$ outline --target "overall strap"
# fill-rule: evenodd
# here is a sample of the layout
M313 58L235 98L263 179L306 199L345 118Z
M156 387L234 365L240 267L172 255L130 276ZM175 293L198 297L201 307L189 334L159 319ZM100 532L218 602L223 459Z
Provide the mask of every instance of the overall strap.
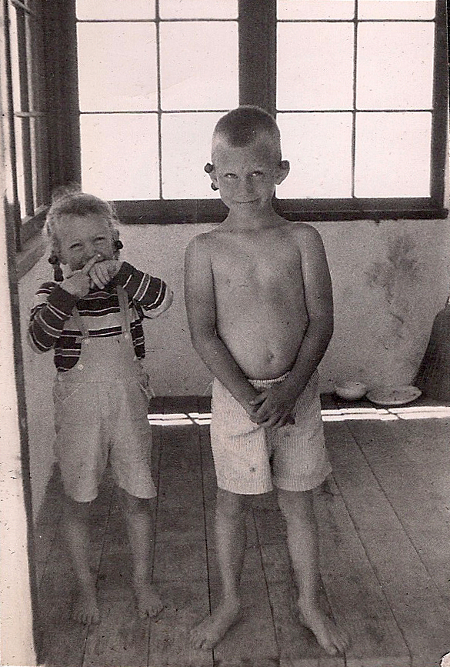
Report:
M129 334L131 333L130 316L130 310L129 305L128 296L124 288L121 285L117 286L117 291L119 303L122 319L122 328L124 332Z
M89 332L84 321L79 312L76 305L75 305L73 309L72 316L77 326L81 333L83 339L88 338L89 336Z
M122 332L130 334L131 332L130 317L130 313L128 301L128 296L125 290L122 286L118 286L117 289L118 300L120 309ZM76 305L75 304L72 314L74 320L81 333L82 338L89 338L89 332L83 319L80 314Z

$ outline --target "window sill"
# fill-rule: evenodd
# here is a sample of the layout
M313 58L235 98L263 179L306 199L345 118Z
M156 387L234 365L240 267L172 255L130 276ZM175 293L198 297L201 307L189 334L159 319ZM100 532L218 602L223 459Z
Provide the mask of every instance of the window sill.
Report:
M17 279L19 280L41 259L45 252L46 248L46 244L45 240L39 232L32 237L23 245L23 249L16 255L16 261Z
M403 199L375 199L367 200L354 198L338 200L320 199L313 200L285 199L274 199L275 210L282 216L289 220L301 222L360 220L371 220L378 222L383 220L418 219L427 220L448 218L448 210L431 198ZM223 221L227 214L227 209L219 199L212 200L171 200L153 201L149 200L131 201L115 201L114 205L120 222L124 224L190 224L215 223Z

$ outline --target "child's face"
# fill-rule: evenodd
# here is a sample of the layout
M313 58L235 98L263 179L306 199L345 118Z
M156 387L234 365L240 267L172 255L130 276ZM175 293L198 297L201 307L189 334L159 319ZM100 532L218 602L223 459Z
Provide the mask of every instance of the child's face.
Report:
M214 150L214 168L211 174L212 181L218 186L222 200L232 211L240 212L264 210L271 204L276 185L280 184L289 172L285 162L280 163L279 154L263 140L257 139L252 144L242 147L229 146L224 140L217 144Z
M73 272L80 269L95 255L100 255L103 260L112 259L114 255L114 241L112 231L107 220L98 215L93 214L86 216L70 215L59 223L57 232L59 244L59 258L62 264L67 264Z

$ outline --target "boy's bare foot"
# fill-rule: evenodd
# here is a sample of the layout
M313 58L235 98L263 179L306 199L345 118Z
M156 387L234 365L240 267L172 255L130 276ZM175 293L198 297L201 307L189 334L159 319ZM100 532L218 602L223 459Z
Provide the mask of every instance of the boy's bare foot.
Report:
M190 642L193 648L206 650L211 649L222 639L230 628L238 621L241 616L241 608L239 603L235 602L224 602L215 609L211 616L206 617L200 624L191 630L190 637Z
M87 625L90 624L98 624L100 620L100 615L97 603L95 592L87 591L81 591L78 595L77 599L74 601L71 616L76 621Z
M300 622L312 631L315 636L318 643L328 654L335 655L339 652L343 652L349 645L349 639L347 635L344 631L337 627L333 620L319 607L315 605L308 605L299 601Z
M163 608L162 602L156 590L152 584L147 581L142 582L136 581L134 583L134 588L139 616L142 618L153 617L160 613Z

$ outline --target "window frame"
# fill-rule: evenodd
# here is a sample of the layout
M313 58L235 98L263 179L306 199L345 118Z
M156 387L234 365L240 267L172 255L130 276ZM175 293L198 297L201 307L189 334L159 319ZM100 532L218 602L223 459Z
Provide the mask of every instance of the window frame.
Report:
M16 250L20 251L25 243L43 224L49 192L48 163L48 146L47 127L41 128L33 134L31 130L31 120L41 120L43 124L47 124L48 116L44 107L46 98L45 71L43 77L36 76L36 71L41 72L45 62L45 34L41 0L4 0L2 9L4 56L5 65L3 72L5 81L2 92L5 115L4 125L9 157L8 174L7 210L13 229ZM17 39L15 46L18 56L19 85L15 94L13 81L11 15L12 11L16 11ZM22 213L19 192L18 159L23 160L24 211ZM22 138L22 150L19 158L18 154L16 136L20 131ZM27 23L27 18L38 22L41 34L33 29L34 23ZM36 50L31 50L35 59L30 59L28 49L40 49L36 60ZM19 109L16 108L14 97L20 98ZM33 166L33 151L37 157ZM39 199L40 203L35 204L35 199Z

